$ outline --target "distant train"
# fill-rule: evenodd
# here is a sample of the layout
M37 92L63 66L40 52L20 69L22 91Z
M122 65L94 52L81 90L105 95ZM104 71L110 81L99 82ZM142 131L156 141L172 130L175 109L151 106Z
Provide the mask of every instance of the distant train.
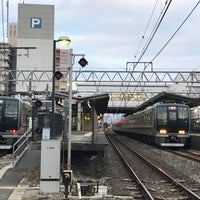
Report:
M0 96L0 145L5 145L5 149L7 144L8 148L9 147L15 142L17 138L28 130L30 125L29 121L31 117L32 107L30 103L22 101L20 98L3 96Z
M124 134L137 138L149 143L154 144L165 147L183 147L187 146L189 139L190 117L189 111L189 107L183 104L167 103L158 103L153 106L142 111L133 114L128 116L123 119L112 125L112 130L117 133Z
M191 121L190 132L193 133L200 133L200 106L196 106L198 107L194 107L190 109L190 115Z

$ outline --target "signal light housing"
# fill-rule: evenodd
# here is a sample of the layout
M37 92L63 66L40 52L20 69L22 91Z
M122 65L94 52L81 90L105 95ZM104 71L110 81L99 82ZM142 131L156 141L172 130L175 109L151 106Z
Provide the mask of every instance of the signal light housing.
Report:
M38 108L42 106L42 104L41 100L36 100L35 104L34 105Z
M81 67L85 67L88 63L88 62L85 58L81 58L78 62L81 66Z
M63 76L63 75L60 71L56 71L54 74L54 77L58 80L60 80Z
M63 170L62 176L64 185L68 185L72 183L72 170Z

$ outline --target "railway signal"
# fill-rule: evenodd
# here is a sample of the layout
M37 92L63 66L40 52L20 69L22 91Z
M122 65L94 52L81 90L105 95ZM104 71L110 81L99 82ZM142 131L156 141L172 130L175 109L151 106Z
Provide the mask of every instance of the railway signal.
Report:
M36 108L40 108L42 105L42 104L41 100L36 100L34 104Z
M54 77L58 80L60 80L63 76L63 75L60 71L56 71L54 74Z
M63 176L63 181L64 185L69 185L72 181L72 170L63 170L63 174L62 178Z
M68 188L69 190L68 186L72 183L72 170L63 170L62 176L62 180L65 187L65 197L67 198L69 193Z
M85 67L88 63L88 62L85 58L81 58L78 62L81 66L81 67Z

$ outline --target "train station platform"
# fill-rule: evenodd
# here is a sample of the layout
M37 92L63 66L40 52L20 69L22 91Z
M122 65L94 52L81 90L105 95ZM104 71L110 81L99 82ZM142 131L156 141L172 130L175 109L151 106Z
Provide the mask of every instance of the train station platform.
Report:
M30 179L28 176L34 172L34 175L38 170L38 166L40 166L40 159L41 154L40 149L36 149L38 143L33 142L30 147L14 168L10 167L11 168L7 167L7 171L0 169L0 200L16 200L25 198L26 199L31 199L32 196L36 199L63 199L64 192L62 186L60 193L52 194L43 194L40 192L40 188L38 184L34 185L35 181L37 182L34 176ZM97 148L86 147L91 144L91 137L90 133L86 132L85 133L81 132L77 132L72 134L72 149L78 150L83 149L95 149ZM191 148L195 150L200 150L200 133L191 134ZM103 147L107 142L106 138L104 134L100 133L96 140L98 144L102 143ZM85 148L83 144L87 145ZM1 173L5 173L2 176Z
M108 142L104 133L103 132L99 132L93 135L92 132L82 131L73 131L71 141L72 151L105 151L107 148ZM67 143L66 141L65 148L67 147Z
M60 197L64 195L64 189L65 188L61 187L61 192L57 194L41 194L39 185L34 185L35 180L37 182L33 176L30 180L30 174L39 174L38 170L40 165L41 153L41 141L32 142L29 148L24 155L20 160L13 168L10 162L10 165L0 169L0 200L13 200L22 199L22 197L26 197L27 199L35 195L36 198L57 199L64 199ZM79 132L72 132L72 138L71 143L72 151L91 151L104 152L107 148L108 142L104 133L101 132L93 136L91 132L81 131ZM67 143L65 143L65 148L67 148ZM32 187L29 185L33 185Z
M96 131L94 135L91 131L72 131L71 136L71 150L74 151L97 151L102 152L106 151L108 144L107 138L106 137L103 131ZM68 148L68 141L67 136L63 137L65 138L62 143L62 149L67 150ZM40 148L41 143L41 139L35 142L35 147L36 149Z

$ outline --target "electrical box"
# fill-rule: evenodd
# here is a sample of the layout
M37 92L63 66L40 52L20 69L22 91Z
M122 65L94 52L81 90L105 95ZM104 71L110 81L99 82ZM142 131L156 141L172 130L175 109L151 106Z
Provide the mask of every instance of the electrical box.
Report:
M60 161L61 143L61 139L46 139L41 141L41 157L40 176L40 188L41 192L48 193L54 193L59 192L60 188Z

